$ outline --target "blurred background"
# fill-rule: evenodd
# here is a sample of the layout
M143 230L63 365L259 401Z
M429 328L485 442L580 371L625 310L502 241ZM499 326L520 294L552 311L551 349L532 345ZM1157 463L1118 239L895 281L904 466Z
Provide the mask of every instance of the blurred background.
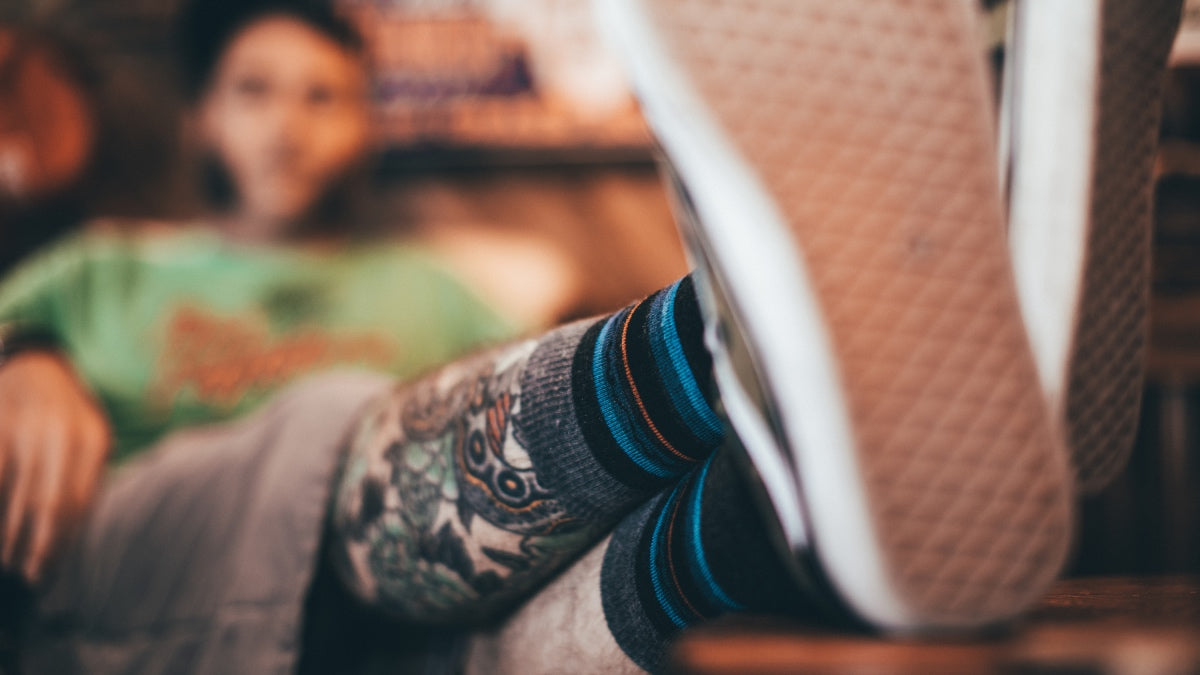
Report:
M622 77L592 32L586 0L347 0L342 4L366 35L375 72L372 94L375 127L372 178L386 225L398 234L486 230L529 233L550 240L572 260L587 283L568 315L579 316L610 310L667 283L687 270L654 165L652 144ZM1129 469L1115 485L1086 504L1074 570L1076 574L1200 572L1200 266L1200 1L1190 0L1169 75L1157 182L1152 345L1138 445ZM94 146L95 157L74 177L45 176L46 190L68 187L70 210L40 222L75 223L99 214L160 219L184 219L200 210L180 119L183 103L173 82L169 38L176 2L160 0L1 0L0 24L36 28L60 56L48 57L39 77L76 80L95 113L75 120L75 143ZM67 93L33 105L70 111L81 105ZM12 161L0 152L0 177L13 172ZM70 147L60 154L70 175ZM70 138L59 132L57 142L70 146Z
M587 0L347 0L341 4L365 35L375 75L372 93L375 120L373 172L379 210L389 227L402 234L480 228L531 233L549 239L575 262L589 282L571 314L580 317L622 305L670 282L686 271L653 163L650 139L621 75L593 32ZM88 188L80 209L88 215L181 219L202 211L180 121L183 108L172 60L171 25L180 2L169 0L1 0L0 23L34 28L87 66L83 76L96 103L100 155L84 179Z

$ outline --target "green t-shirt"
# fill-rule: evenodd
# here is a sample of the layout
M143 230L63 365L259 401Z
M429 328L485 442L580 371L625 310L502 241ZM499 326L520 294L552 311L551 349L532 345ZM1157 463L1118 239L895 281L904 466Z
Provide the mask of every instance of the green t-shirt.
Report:
M18 321L49 330L58 337L75 368L105 407L116 434L114 460L122 459L173 429L227 419L253 408L286 383L303 374L336 366L361 366L407 379L484 344L514 337L519 328L497 314L423 250L391 243L329 252L291 247L256 248L230 244L208 228L189 227L157 230L94 231L76 235L22 265L0 285L0 322Z

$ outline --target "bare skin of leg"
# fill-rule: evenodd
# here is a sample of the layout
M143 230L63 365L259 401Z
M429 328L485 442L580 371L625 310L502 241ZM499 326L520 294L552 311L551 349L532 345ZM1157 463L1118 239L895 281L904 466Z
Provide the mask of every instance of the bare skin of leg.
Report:
M563 672L566 663L572 672L617 674L645 672L627 657L611 636L605 619L600 597L600 576L603 559L611 537L606 537L603 541L522 606L497 629L472 636L468 650L465 669L466 675L507 674L538 675Z

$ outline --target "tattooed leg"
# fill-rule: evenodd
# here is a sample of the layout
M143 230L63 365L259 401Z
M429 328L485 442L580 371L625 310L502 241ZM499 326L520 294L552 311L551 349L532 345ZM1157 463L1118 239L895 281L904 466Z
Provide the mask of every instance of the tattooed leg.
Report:
M735 611L773 612L815 618L816 603L803 593L777 552L763 518L755 509L749 487L726 450L720 450L703 465L669 489L626 515L608 538L503 622L498 628L474 635L468 650L467 673L561 673L564 662L589 672L657 672L663 668L669 645L681 631L715 617Z
M712 409L680 406L706 404L694 370L681 374L677 367L697 362L680 345L663 347L650 329L682 323L664 302L687 297L683 283L604 320L565 327L540 338L452 365L419 382L398 387L370 408L349 448L335 496L333 523L335 562L350 588L371 604L416 622L481 622L511 608L611 529L608 542L527 604L494 635L530 638L547 619L584 631L541 643L535 651L549 661L574 656L613 670L659 667L669 641L683 628L730 610L803 606L787 590L793 586L729 456L701 439L722 440L702 424ZM518 649L504 657L517 666L532 668ZM475 646L480 655L500 645L482 636ZM578 640L590 633L595 641L583 646Z
M688 279L606 319L567 326L543 337L450 366L422 381L401 386L378 402L363 420L348 453L335 496L333 519L336 560L349 586L364 599L401 616L423 621L479 619L513 604L610 529L621 516L708 457L723 433L701 389L709 366L700 340L701 324Z
M554 569L596 537L608 523L585 524L571 517L553 493L540 483L528 453L516 436L512 421L522 405L518 377L535 344L526 343L446 369L414 386L402 387L380 401L368 413L352 445L335 502L334 527L342 536L339 561L358 596L401 616L423 620L455 620L479 616L481 610L497 608L519 595L549 570Z

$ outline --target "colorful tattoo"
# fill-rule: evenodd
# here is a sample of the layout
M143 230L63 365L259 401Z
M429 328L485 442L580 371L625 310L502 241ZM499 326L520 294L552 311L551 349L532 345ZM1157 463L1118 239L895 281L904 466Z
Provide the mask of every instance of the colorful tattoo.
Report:
M572 519L552 492L542 485L513 421L521 415L520 375L537 342L528 341L449 367L412 385L402 385L371 407L350 447L334 498L333 527L342 542L337 548L344 575L362 598L391 612L422 621L478 619L506 608L603 535L603 526Z

